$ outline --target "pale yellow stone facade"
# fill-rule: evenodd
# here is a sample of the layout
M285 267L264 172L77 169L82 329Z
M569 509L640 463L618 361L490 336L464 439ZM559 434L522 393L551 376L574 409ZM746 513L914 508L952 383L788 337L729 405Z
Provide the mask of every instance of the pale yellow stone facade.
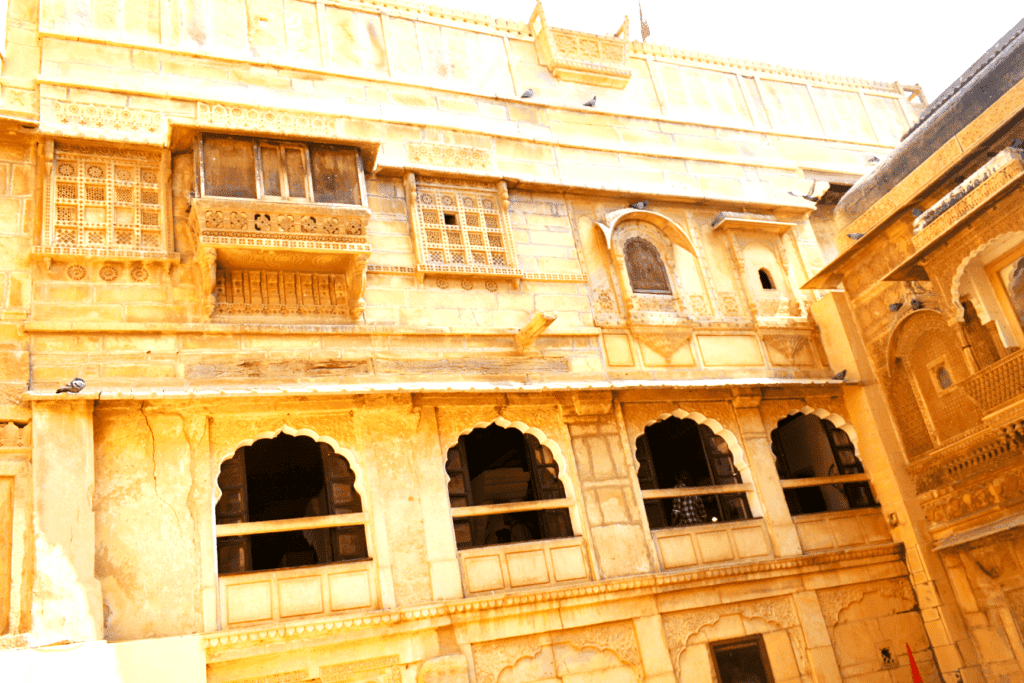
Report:
M835 200L898 142L920 112L900 87L709 57L628 41L628 28L599 37L548 25L541 5L526 24L398 2L193 2L9 0L0 79L0 292L3 298L0 397L0 666L13 680L220 681L425 682L738 681L727 648L747 647L775 683L907 681L911 651L925 681L954 681L961 670L1018 650L965 654L963 618L904 465L903 447L843 297L800 287L836 255ZM246 485L229 489L230 471L265 443L306 436L324 459L344 463L351 506L256 521L224 511ZM460 505L453 454L490 429L536 450L558 495ZM338 528L359 529L366 549L342 561L227 570L227 539ZM687 425L729 470L686 485L646 478L643 452L659 425ZM827 426L834 453L855 454L855 469L780 474L781 429L800 420ZM503 537L476 519L564 516L562 531L545 538ZM793 507L806 490L866 496L864 505ZM678 524L679 506L697 491L720 512ZM474 496L515 485L488 482L466 475ZM81 392L54 393L76 376L86 381ZM650 517L671 508L671 524Z

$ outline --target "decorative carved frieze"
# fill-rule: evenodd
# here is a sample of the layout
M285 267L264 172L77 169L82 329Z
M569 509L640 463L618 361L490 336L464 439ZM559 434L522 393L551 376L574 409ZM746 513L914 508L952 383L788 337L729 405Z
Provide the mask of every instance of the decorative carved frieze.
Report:
M412 142L407 144L407 154L410 162L418 165L447 168L481 170L488 170L491 166L491 154L489 150L478 148L438 143Z
M277 271L243 270L218 270L214 295L216 300L215 313L227 315L340 315L349 316L350 312L347 299L348 282L344 274Z
M817 594L824 619L829 627L834 627L839 624L842 611L865 598L869 594L875 593L891 600L895 600L901 603L895 612L905 612L916 606L917 600L910 582L905 578L897 578L888 580L819 590Z
M302 112L237 105L210 104L203 102L197 102L197 121L205 127L224 130L237 130L306 136L335 137L339 117Z
M27 424L21 424L14 422L0 422L0 448L11 448L16 449L31 448L31 427Z
M54 115L59 127L78 127L96 130L134 134L162 135L167 125L163 113L159 112L82 103L53 101Z
M268 313L278 313L277 305L287 312L338 312L337 306L347 306L348 314L355 319L363 312L366 264L370 248L365 232L370 212L365 207L309 204L295 205L265 201L204 198L194 200L191 214L192 228L200 246L198 262L209 303L206 310L208 316L220 304L219 313L255 312L256 307ZM214 290L218 283L216 269L218 265L225 270L248 271L250 275L240 275L241 288L228 292L226 279L221 281L224 287L215 298ZM255 276L258 288L244 288ZM316 274L333 273L325 280ZM266 279L257 272L267 270ZM302 289L308 285L308 297Z

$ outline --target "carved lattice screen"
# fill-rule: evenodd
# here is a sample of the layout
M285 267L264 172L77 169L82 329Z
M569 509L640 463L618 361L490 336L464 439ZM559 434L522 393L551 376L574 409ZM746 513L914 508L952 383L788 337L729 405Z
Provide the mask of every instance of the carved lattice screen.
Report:
M655 247L648 242L640 238L631 238L624 246L624 254L628 276L632 290L637 293L672 294L665 267L661 260Z
M166 240L162 228L159 180L160 154L130 150L58 145L55 150L47 201L48 216L43 248L60 253L93 255L124 254L156 255L166 253Z
M417 180L418 245L423 269L436 272L455 272L506 275L516 274L516 258L498 190L495 186L451 179L442 180L421 178Z

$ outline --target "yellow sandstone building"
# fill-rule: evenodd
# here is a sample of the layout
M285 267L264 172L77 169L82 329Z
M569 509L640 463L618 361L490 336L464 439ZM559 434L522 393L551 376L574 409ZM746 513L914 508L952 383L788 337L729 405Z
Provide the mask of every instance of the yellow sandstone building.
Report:
M1021 257L1022 24L928 109L919 89L725 59L630 41L628 23L603 37L550 26L540 3L527 23L387 0L7 0L0 86L0 680L214 683L640 683L906 683L916 669L927 683L1003 683L1024 680L1024 561L1013 529L1023 523L1018 466L1024 388L1016 265Z

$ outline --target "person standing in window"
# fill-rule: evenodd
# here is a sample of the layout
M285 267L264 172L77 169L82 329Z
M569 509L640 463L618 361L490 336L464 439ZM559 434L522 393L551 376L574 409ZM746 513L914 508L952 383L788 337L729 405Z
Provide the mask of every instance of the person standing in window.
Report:
M671 521L671 526L685 526L707 524L709 519L702 499L698 496L675 497L672 504ZM675 483L675 488L684 488L692 486L692 480L689 473L684 470L677 473Z

